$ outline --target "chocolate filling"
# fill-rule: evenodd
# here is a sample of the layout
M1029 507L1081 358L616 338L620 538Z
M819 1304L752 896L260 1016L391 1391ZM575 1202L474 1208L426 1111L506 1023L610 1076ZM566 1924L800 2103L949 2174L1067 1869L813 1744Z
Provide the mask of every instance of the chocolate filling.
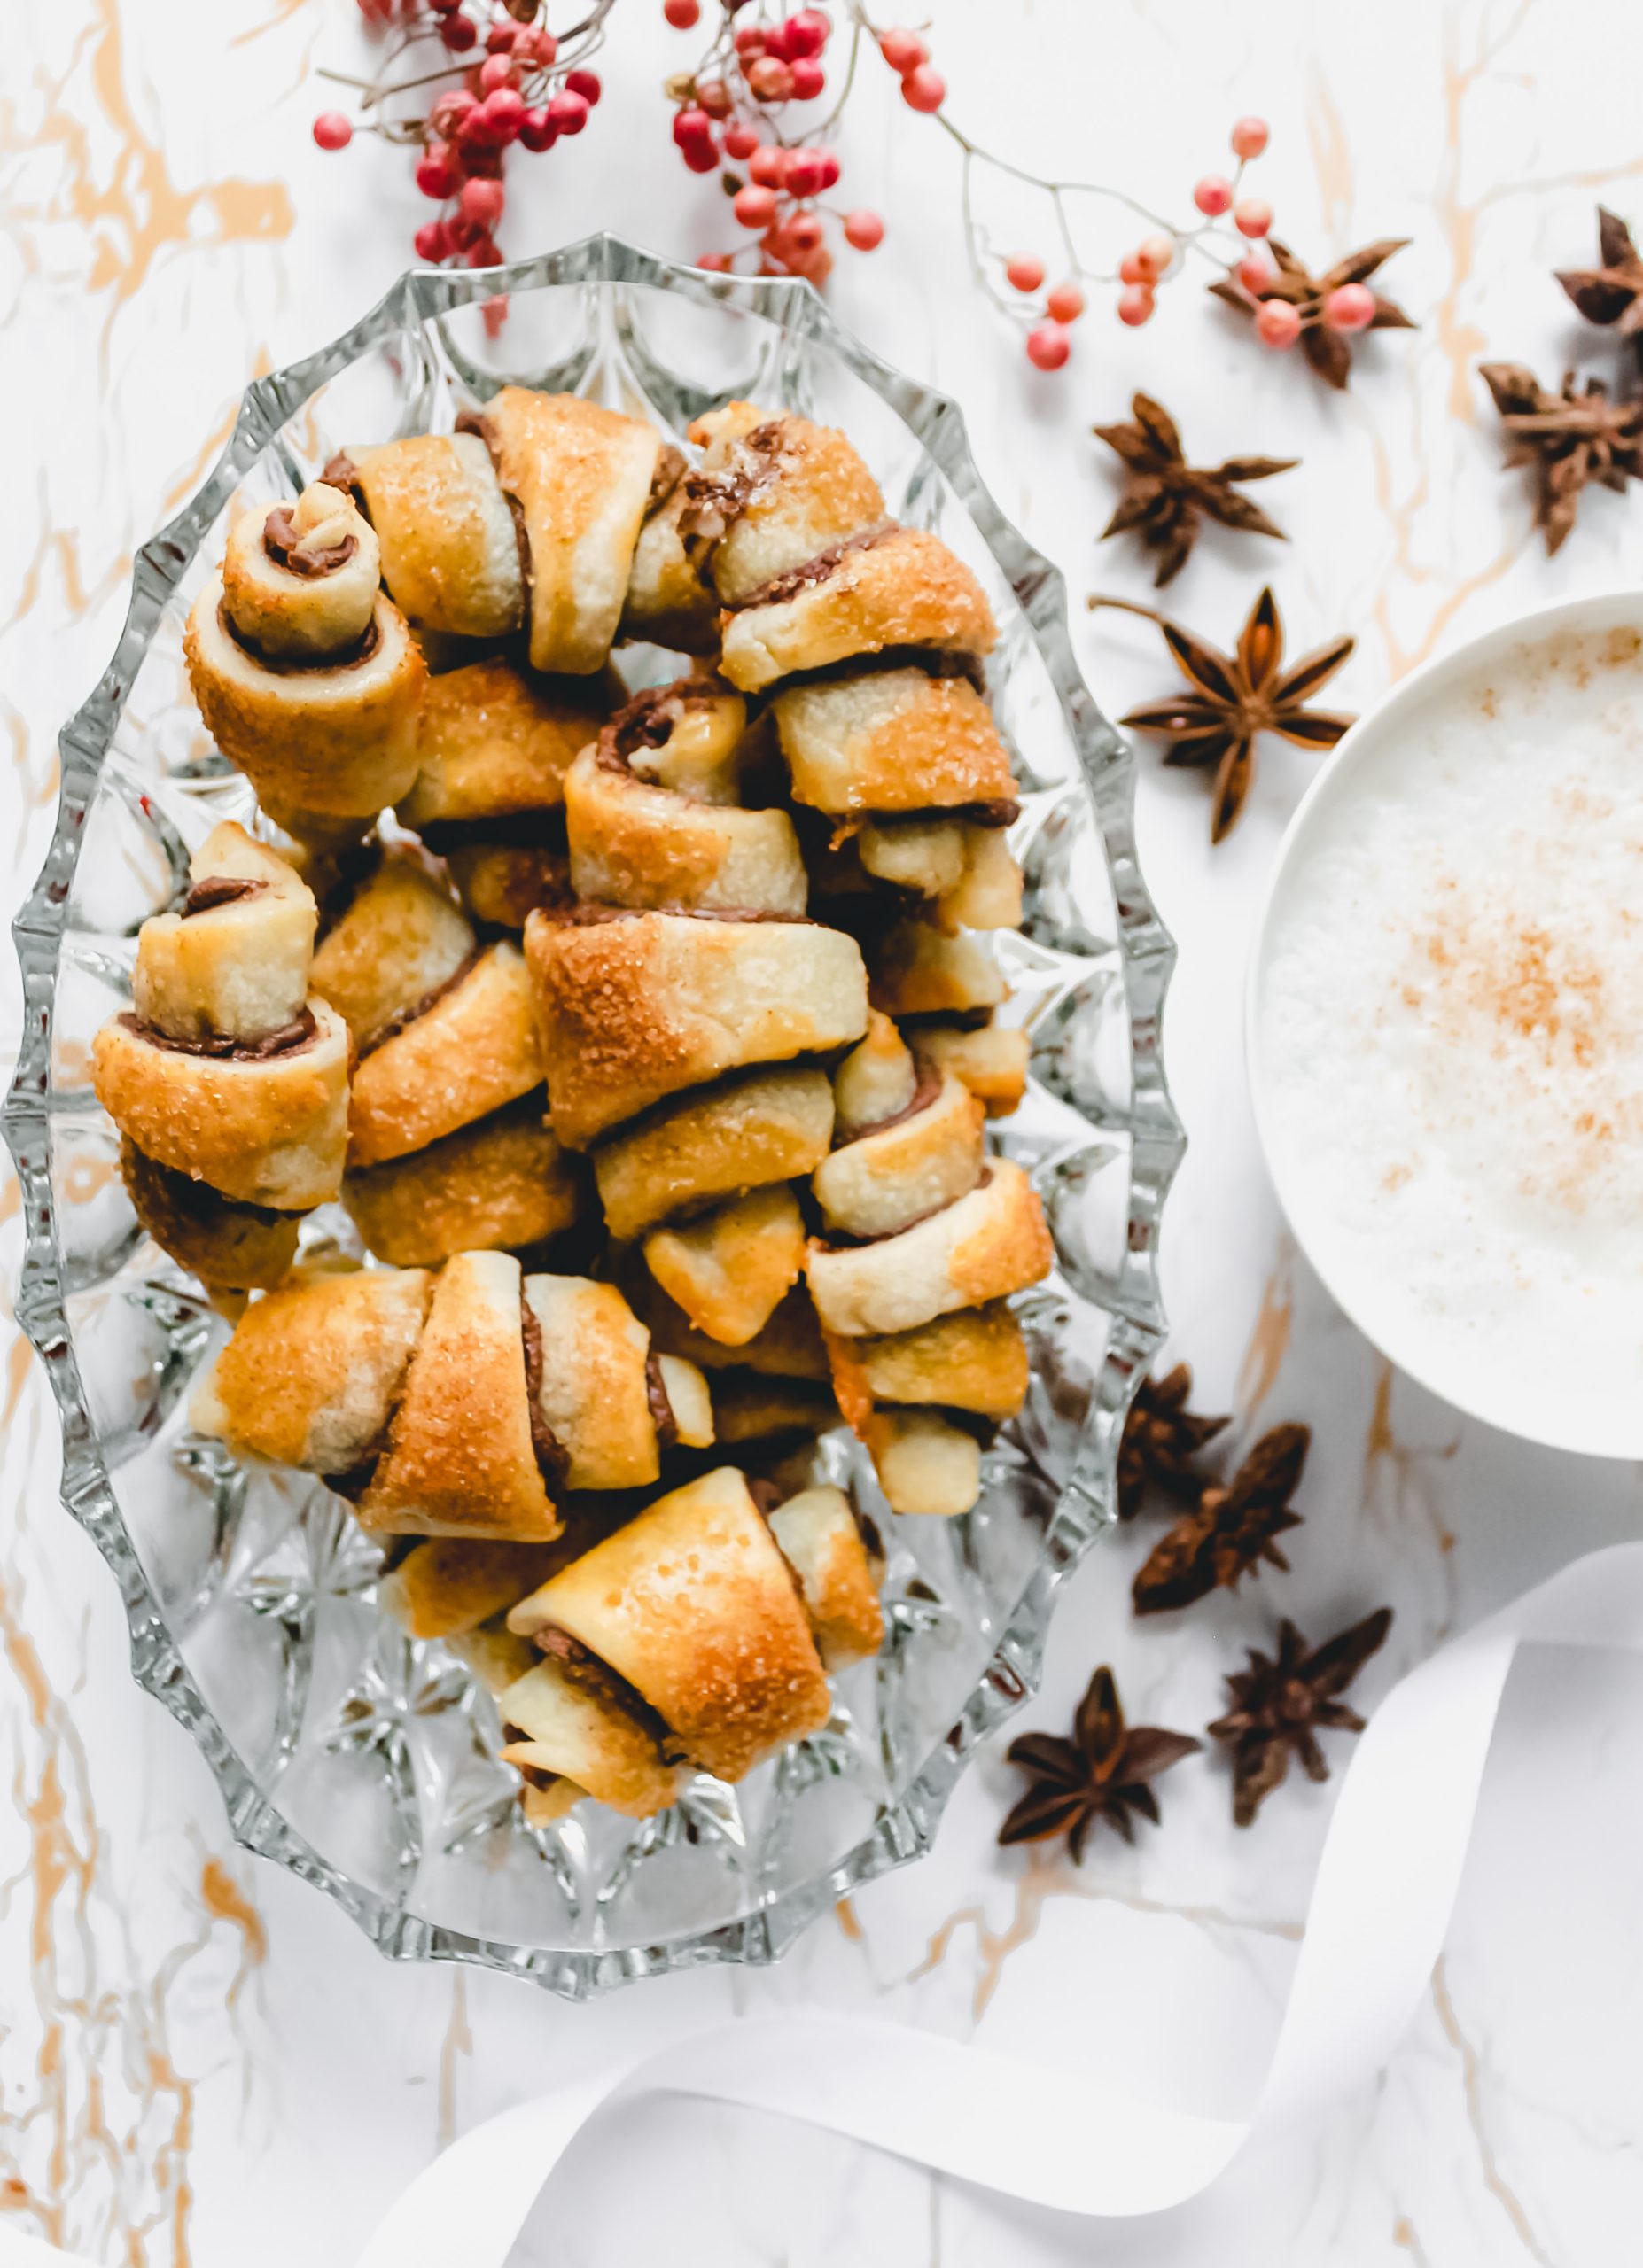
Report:
M912 1097L904 1107L883 1118L836 1137L833 1147L837 1150L898 1126L930 1107L940 1093L943 1083L942 1073L926 1059L915 1054L915 1085Z
M375 611L362 638L351 648L315 659L269 654L242 633L232 619L224 599L218 606L218 624L230 641L261 667L276 675L298 675L352 671L372 658L383 641L380 626Z
M420 829L422 843L440 854L471 844L490 845L501 849L541 850L565 852L565 827L562 804L540 809L430 821Z
M292 509L282 505L269 510L265 523L264 548L269 557L276 564L302 579L316 579L336 571L355 555L358 547L355 536L351 532L339 542L317 547L297 531Z
M861 676L916 668L933 679L965 678L979 695L986 695L985 668L979 656L953 649L902 645L891 645L851 655L814 669L792 672L770 690L776 695L793 689L853 680Z
M398 1036L441 1001L467 978L482 957L484 948L475 944L450 974L414 1002L399 1010L357 1050L356 1061L361 1061Z
M632 1684L577 1638L556 1626L548 1624L532 1634L532 1641L541 1653L557 1661L569 1682L633 1719L651 1739L668 1762L682 1760L684 1754L664 1720Z
M687 461L681 452L671 443L665 443L659 452L648 495L643 517L648 521L672 498L687 471Z
M886 522L832 543L804 563L776 576L735 602L734 611L742 612L756 607L783 603L828 579L845 558L855 553L876 548L903 532L898 523Z
M356 502L360 501L358 493L359 470L346 451L339 451L329 460L319 475L320 481L354 496Z
M598 760L605 769L629 771L631 757L642 749L664 747L672 736L682 710L712 706L729 696L728 687L710 680L688 680L641 690L611 717L602 729L597 744Z
M211 875L191 884L181 909L182 918L185 920L262 892L269 887L264 881Z
M212 1060L241 1062L262 1061L294 1053L311 1046L317 1037L317 1025L312 1011L305 1007L299 1017L288 1025L253 1039L240 1039L220 1034L199 1038L179 1038L143 1022L133 1012L124 1012L116 1019L120 1025L164 1051Z
M875 811L832 814L851 826L869 825L892 830L898 827L954 821L986 829L1003 829L1012 826L1020 816L1020 802L1011 798L996 798L943 806L921 806L915 810Z
M351 1503L358 1503L371 1482L382 1454L381 1449L376 1449L346 1472L323 1476L326 1487Z
M710 563L712 553L755 496L768 485L780 449L781 423L774 420L753 429L736 444L736 462L721 470L691 472L685 477L686 501L680 517L681 533L688 553L699 566Z
M528 1299L521 1296L521 1324L531 1439L539 1471L550 1495L564 1493L569 1467L569 1455L548 1425L539 1404L543 1379L544 1357L540 1320Z
M528 637L533 613L533 569L528 532L523 506L516 495L502 483L498 449L487 420L476 412L463 410L456 418L455 429L458 434L473 434L482 439L490 458L493 472L508 506L514 528L523 599L523 626Z
M678 1424L667 1392L659 1356L654 1351L646 1353L645 1380L648 1406L657 1436L658 1449L665 1451L677 1446L679 1440Z

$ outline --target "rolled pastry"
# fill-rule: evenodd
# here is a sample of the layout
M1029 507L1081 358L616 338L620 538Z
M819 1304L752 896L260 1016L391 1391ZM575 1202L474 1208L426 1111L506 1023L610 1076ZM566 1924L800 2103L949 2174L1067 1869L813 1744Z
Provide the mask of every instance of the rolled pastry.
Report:
M345 1172L340 1196L368 1248L395 1266L435 1266L457 1251L497 1248L518 1251L539 1245L571 1228L582 1208L583 1184L577 1161L567 1156L544 1124L545 1093L540 1090L409 1155Z
M879 1594L882 1564L876 1568L847 1497L835 1486L817 1486L790 1497L769 1513L770 1532L797 1578L822 1664L830 1674L877 1653L883 1643L884 1623Z
M824 1331L847 1337L905 1332L957 1309L979 1305L1037 1282L1051 1267L1054 1254L1040 1202L1024 1170L1013 1161L994 1158L974 1190L934 1216L889 1237L859 1246L829 1247L813 1240L806 1262L808 1285Z
M759 587L803 566L829 547L885 522L884 499L846 435L794 414L770 416L743 401L699 417L689 434L704 449L700 470L686 477L685 540L694 556L704 562L722 602L740 606Z
M693 907L801 915L806 900L806 876L792 821L783 811L736 809L733 752L746 719L741 697L686 680L640 695L607 725L595 746L582 750L565 777L565 790L571 880L578 897L632 908ZM715 742L731 738L732 751L714 763Z
M361 1524L372 1532L459 1536L530 1542L550 1541L561 1526L544 1485L528 1388L519 1262L507 1254L463 1253L448 1261L435 1283L429 1315L389 1427L388 1442L356 1506Z
M715 1438L723 1449L749 1449L762 1457L802 1439L811 1439L837 1425L839 1413L832 1391L804 1381L751 1372L731 1372L717 1386L714 1398Z
M475 952L475 934L441 874L414 845L401 844L383 850L339 905L334 906L314 959L311 987L344 1017L357 1051L368 1050L454 979Z
M645 1262L662 1288L699 1330L722 1345L738 1346L755 1337L803 1270L806 1239L804 1223L791 1189L784 1183L732 1200L683 1224L654 1230L643 1241Z
M632 559L619 634L620 640L653 643L673 650L698 655L713 653L717 645L717 603L687 548L682 524L690 502L685 482L686 462L681 451L665 444L660 453L647 503L646 515Z
M506 843L479 836L451 843L444 853L465 907L476 922L521 932L533 911L568 912L574 904L565 850L548 843Z
M482 953L375 1046L357 1065L353 1083L349 1125L349 1165L362 1168L408 1154L530 1092L543 1078L527 970L518 948L504 941Z
M783 1068L740 1074L651 1112L630 1129L601 1142L593 1153L594 1171L607 1225L614 1238L630 1240L685 1209L811 1172L826 1155L835 1123L833 1094L824 1071Z
M358 645L371 624L380 577L377 536L347 494L322 481L307 487L293 504L253 509L237 517L227 537L222 571L223 601L238 637L264 656L299 663L329 658Z
M522 540L484 440L475 433L417 436L374 447L352 447L327 470L327 477L352 485L361 496L380 546L383 580L409 619L425 630L476 639L503 636L523 626L526 603Z
M984 1109L960 1080L923 1066L906 1105L875 1125L855 1130L815 1169L811 1184L829 1231L865 1239L892 1235L956 1200L976 1186L984 1167Z
M146 1157L129 1139L121 1138L120 1163L122 1180L143 1229L170 1257L214 1291L244 1291L269 1288L284 1281L295 1261L301 1216L230 1200L206 1185Z
M962 927L985 929L1020 927L1024 877L1001 827L958 819L914 819L864 822L855 841L862 870L872 878L932 901L937 924L949 934Z
M597 740L610 705L603 680L531 679L502 659L487 659L431 679L424 700L419 734L419 771L414 784L396 806L399 819L443 850L456 838L456 831L522 814L539 815L562 805L564 776L580 750Z
M645 1817L670 1806L677 1792L679 1767L668 1760L657 1736L654 1717L624 1683L583 1650L567 1642L506 1689L499 1699L504 1734L503 1760L518 1767L526 1779L525 1815L533 1825L546 1825L588 1795L627 1817Z
M614 1285L577 1277L535 1275L525 1278L524 1295L535 1340L532 1364L534 1398L541 1420L551 1438L563 1487L603 1490L647 1486L658 1479L661 1450L678 1438L671 1399L650 1357L650 1334Z
M932 812L1003 806L1013 819L1016 788L1008 755L985 700L968 677L912 666L861 671L831 680L790 687L775 695L772 711L797 800L833 816L924 815Z
M348 1108L348 1035L341 1018L321 1000L284 1030L252 1041L168 1039L127 1013L104 1025L92 1044L92 1074L97 1096L124 1135L150 1159L241 1203L289 1211L304 1211L337 1196L340 1184Z
M635 1688L691 1759L722 1778L736 1782L770 1750L821 1728L831 1713L829 1688L792 1577L738 1470L724 1466L666 1495L510 1612L509 1627L525 1635L563 1630Z
M193 1394L189 1417L196 1432L224 1441L237 1456L254 1456L330 1476L352 1474L378 1453L428 1311L432 1285L425 1270L372 1270L332 1273L305 1271L250 1306Z
M498 1698L511 1684L534 1666L540 1657L528 1642L509 1632L503 1620L494 1618L467 1630L451 1633L443 1641L447 1651L463 1663L488 1694Z
M427 1639L463 1635L497 1616L539 1587L565 1559L565 1539L546 1545L473 1541L464 1537L437 1537L416 1543L377 1584L378 1602L415 1638Z
M1005 1300L949 1313L903 1332L855 1340L850 1347L869 1391L879 1403L941 1406L1001 1421L1016 1414L1024 1402L1029 1382L1028 1359L1020 1324Z
M678 1355L716 1375L728 1365L766 1377L827 1385L830 1376L828 1358L814 1307L805 1286L798 1286L783 1299L758 1334L736 1346L728 1346L700 1332L651 1278L635 1287L635 1298L651 1332L651 1345L666 1355Z
M871 995L874 1006L892 1016L966 1014L1001 1005L1009 990L986 943L979 936L950 934L931 922L909 918L895 923L872 951Z
M972 574L939 538L922 531L896 527L868 534L822 555L748 595L725 621L720 670L742 691L759 691L790 675L827 668L853 658L909 649L969 656L985 655L996 641L996 627L985 594Z
M830 1049L861 1037L867 1016L865 971L854 940L809 922L751 922L645 912L586 923L552 921L538 912L526 927L526 948L536 989L554 1130L561 1141L576 1149L674 1094L736 1068Z
M134 1009L139 1021L177 1041L206 1040L219 1037L255 1041L293 1024L303 1014L318 911L312 894L292 866L231 821L215 827L190 860L191 885L181 910L151 917L139 930L133 983Z
M922 1023L917 1029L920 1052L934 1065L960 1077L984 1106L989 1116L1008 1115L1018 1107L1025 1091L1031 1043L1025 1029L997 1026L990 1021L981 1025Z
M528 650L532 668L585 676L603 668L615 639L660 449L659 437L650 426L574 396L548 394L507 385L490 400L479 423L504 491L518 501L529 557Z

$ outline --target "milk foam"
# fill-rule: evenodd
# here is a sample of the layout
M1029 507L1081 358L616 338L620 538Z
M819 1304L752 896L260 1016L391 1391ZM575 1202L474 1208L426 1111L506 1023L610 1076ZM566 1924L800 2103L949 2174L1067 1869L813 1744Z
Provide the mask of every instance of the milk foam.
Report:
M1528 1426L1528 1402L1558 1412L1553 1432L1573 1445L1633 1454L1643 1433L1643 641L1631 629L1548 636L1462 682L1437 687L1396 734L1369 750L1324 804L1274 907L1257 1014L1265 1128L1288 1202L1322 1270L1381 1345L1462 1406Z

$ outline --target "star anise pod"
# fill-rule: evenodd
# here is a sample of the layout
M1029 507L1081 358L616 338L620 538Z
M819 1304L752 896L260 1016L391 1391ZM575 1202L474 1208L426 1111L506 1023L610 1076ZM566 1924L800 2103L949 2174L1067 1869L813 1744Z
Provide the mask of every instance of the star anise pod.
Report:
M1030 1786L1005 1819L997 1838L1001 1845L1047 1839L1066 1832L1073 1861L1079 1862L1091 1829L1104 1817L1128 1841L1133 1841L1133 1814L1139 1814L1156 1823L1160 1815L1151 1781L1203 1744L1195 1738L1156 1727L1126 1728L1110 1667L1102 1666L1095 1673L1076 1713L1073 1739L1032 1733L1016 1737L1007 1751L1007 1760L1029 1773Z
M1258 1573L1263 1561L1287 1572L1289 1564L1275 1539L1302 1523L1288 1502L1299 1481L1310 1442L1310 1428L1294 1423L1274 1428L1258 1440L1227 1487L1205 1487L1197 1509L1180 1518L1158 1544L1133 1579L1133 1599L1136 1614L1144 1615L1185 1607L1219 1588L1236 1588L1245 1573Z
M1507 464L1535 467L1535 524L1544 530L1548 555L1556 553L1575 523L1580 493L1590 480L1622 493L1629 478L1643 477L1643 400L1611 400L1602 381L1592 377L1577 393L1573 371L1565 374L1561 393L1547 392L1525 366L1507 362L1479 365L1507 434Z
M1312 1651L1288 1619L1281 1623L1274 1658L1250 1649L1248 1670L1226 1677L1233 1706L1207 1728L1211 1736L1231 1744L1234 1765L1234 1815L1236 1825L1250 1826L1265 1796L1284 1780L1292 1751L1312 1780L1322 1782L1329 1771L1315 1735L1321 1728L1361 1731L1365 1720L1338 1697L1383 1642L1393 1619L1391 1609L1383 1607Z
M1159 1380L1143 1379L1126 1418L1117 1457L1117 1511L1123 1521L1136 1516L1150 1487L1180 1499L1196 1498L1203 1486L1203 1478L1192 1471L1192 1460L1230 1421L1226 1416L1204 1417L1189 1412L1185 1406L1191 1394L1192 1374L1189 1366L1182 1363Z
M1167 734L1172 742L1163 760L1172 766L1214 767L1211 841L1218 843L1230 832L1242 809L1254 777L1253 743L1258 732L1272 731L1302 747L1320 750L1334 746L1353 720L1348 714L1309 710L1305 703L1344 663L1354 649L1354 638L1343 635L1308 655L1286 671L1281 667L1283 634L1281 615L1270 587L1262 590L1239 636L1235 655L1228 656L1151 610L1117 599L1092 596L1089 608L1115 607L1155 621L1193 691L1133 711L1120 721L1129 728Z
M1268 237L1267 244L1277 267L1258 293L1251 293L1229 278L1218 279L1208 287L1215 296L1252 319L1261 302L1281 299L1295 307L1302 317L1301 351L1315 370L1336 389L1346 389L1353 360L1349 334L1332 327L1325 318L1324 304L1331 293L1348 284L1362 284L1409 239L1380 239L1338 261L1321 276L1314 276L1282 242ZM1417 327L1395 301L1372 291L1374 311L1365 330Z
M1179 429L1166 408L1139 391L1132 399L1133 422L1092 428L1094 435L1116 453L1125 466L1125 490L1102 538L1133 531L1157 557L1155 586L1166 585L1187 559L1204 515L1235 531L1284 538L1284 533L1258 506L1237 493L1234 484L1261 479L1293 468L1298 461L1255 456L1229 459L1211 469L1188 465Z
M1556 279L1582 315L1595 324L1617 327L1623 337L1635 338L1643 331L1643 262L1626 221L1600 205L1598 211L1600 267L1592 270L1556 272Z

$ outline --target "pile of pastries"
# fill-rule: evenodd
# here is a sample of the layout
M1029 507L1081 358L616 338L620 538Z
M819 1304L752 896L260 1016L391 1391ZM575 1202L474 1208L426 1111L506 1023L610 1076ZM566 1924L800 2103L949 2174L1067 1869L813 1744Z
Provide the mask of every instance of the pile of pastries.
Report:
M1021 919L1015 781L982 677L996 629L980 585L938 537L892 521L869 471L843 433L734 401L691 427L689 459L647 423L587 401L507 386L454 431L348 449L293 501L241 514L189 617L185 661L206 727L253 787L267 828L219 824L193 855L186 895L139 931L131 1006L98 1033L93 1070L143 1226L235 1319L190 1415L235 1454L322 1475L388 1550L381 1597L415 1635L451 1643L494 1691L529 1818L549 1821L587 1795L636 1817L666 1806L689 1768L730 1779L828 1720L829 1673L880 1645L878 1537L816 1461L815 1439L844 1418L865 1445L892 1511L953 1516L975 1504L985 1441L1025 1397L1027 1357L1010 1301L1052 1262L1040 1204L1020 1167L987 1151L985 1122L1021 1100L1026 1037L994 1019L1008 992L989 938ZM303 1217L339 1198L370 1260L298 1260ZM681 674L629 695L610 656L629 642L679 653Z

